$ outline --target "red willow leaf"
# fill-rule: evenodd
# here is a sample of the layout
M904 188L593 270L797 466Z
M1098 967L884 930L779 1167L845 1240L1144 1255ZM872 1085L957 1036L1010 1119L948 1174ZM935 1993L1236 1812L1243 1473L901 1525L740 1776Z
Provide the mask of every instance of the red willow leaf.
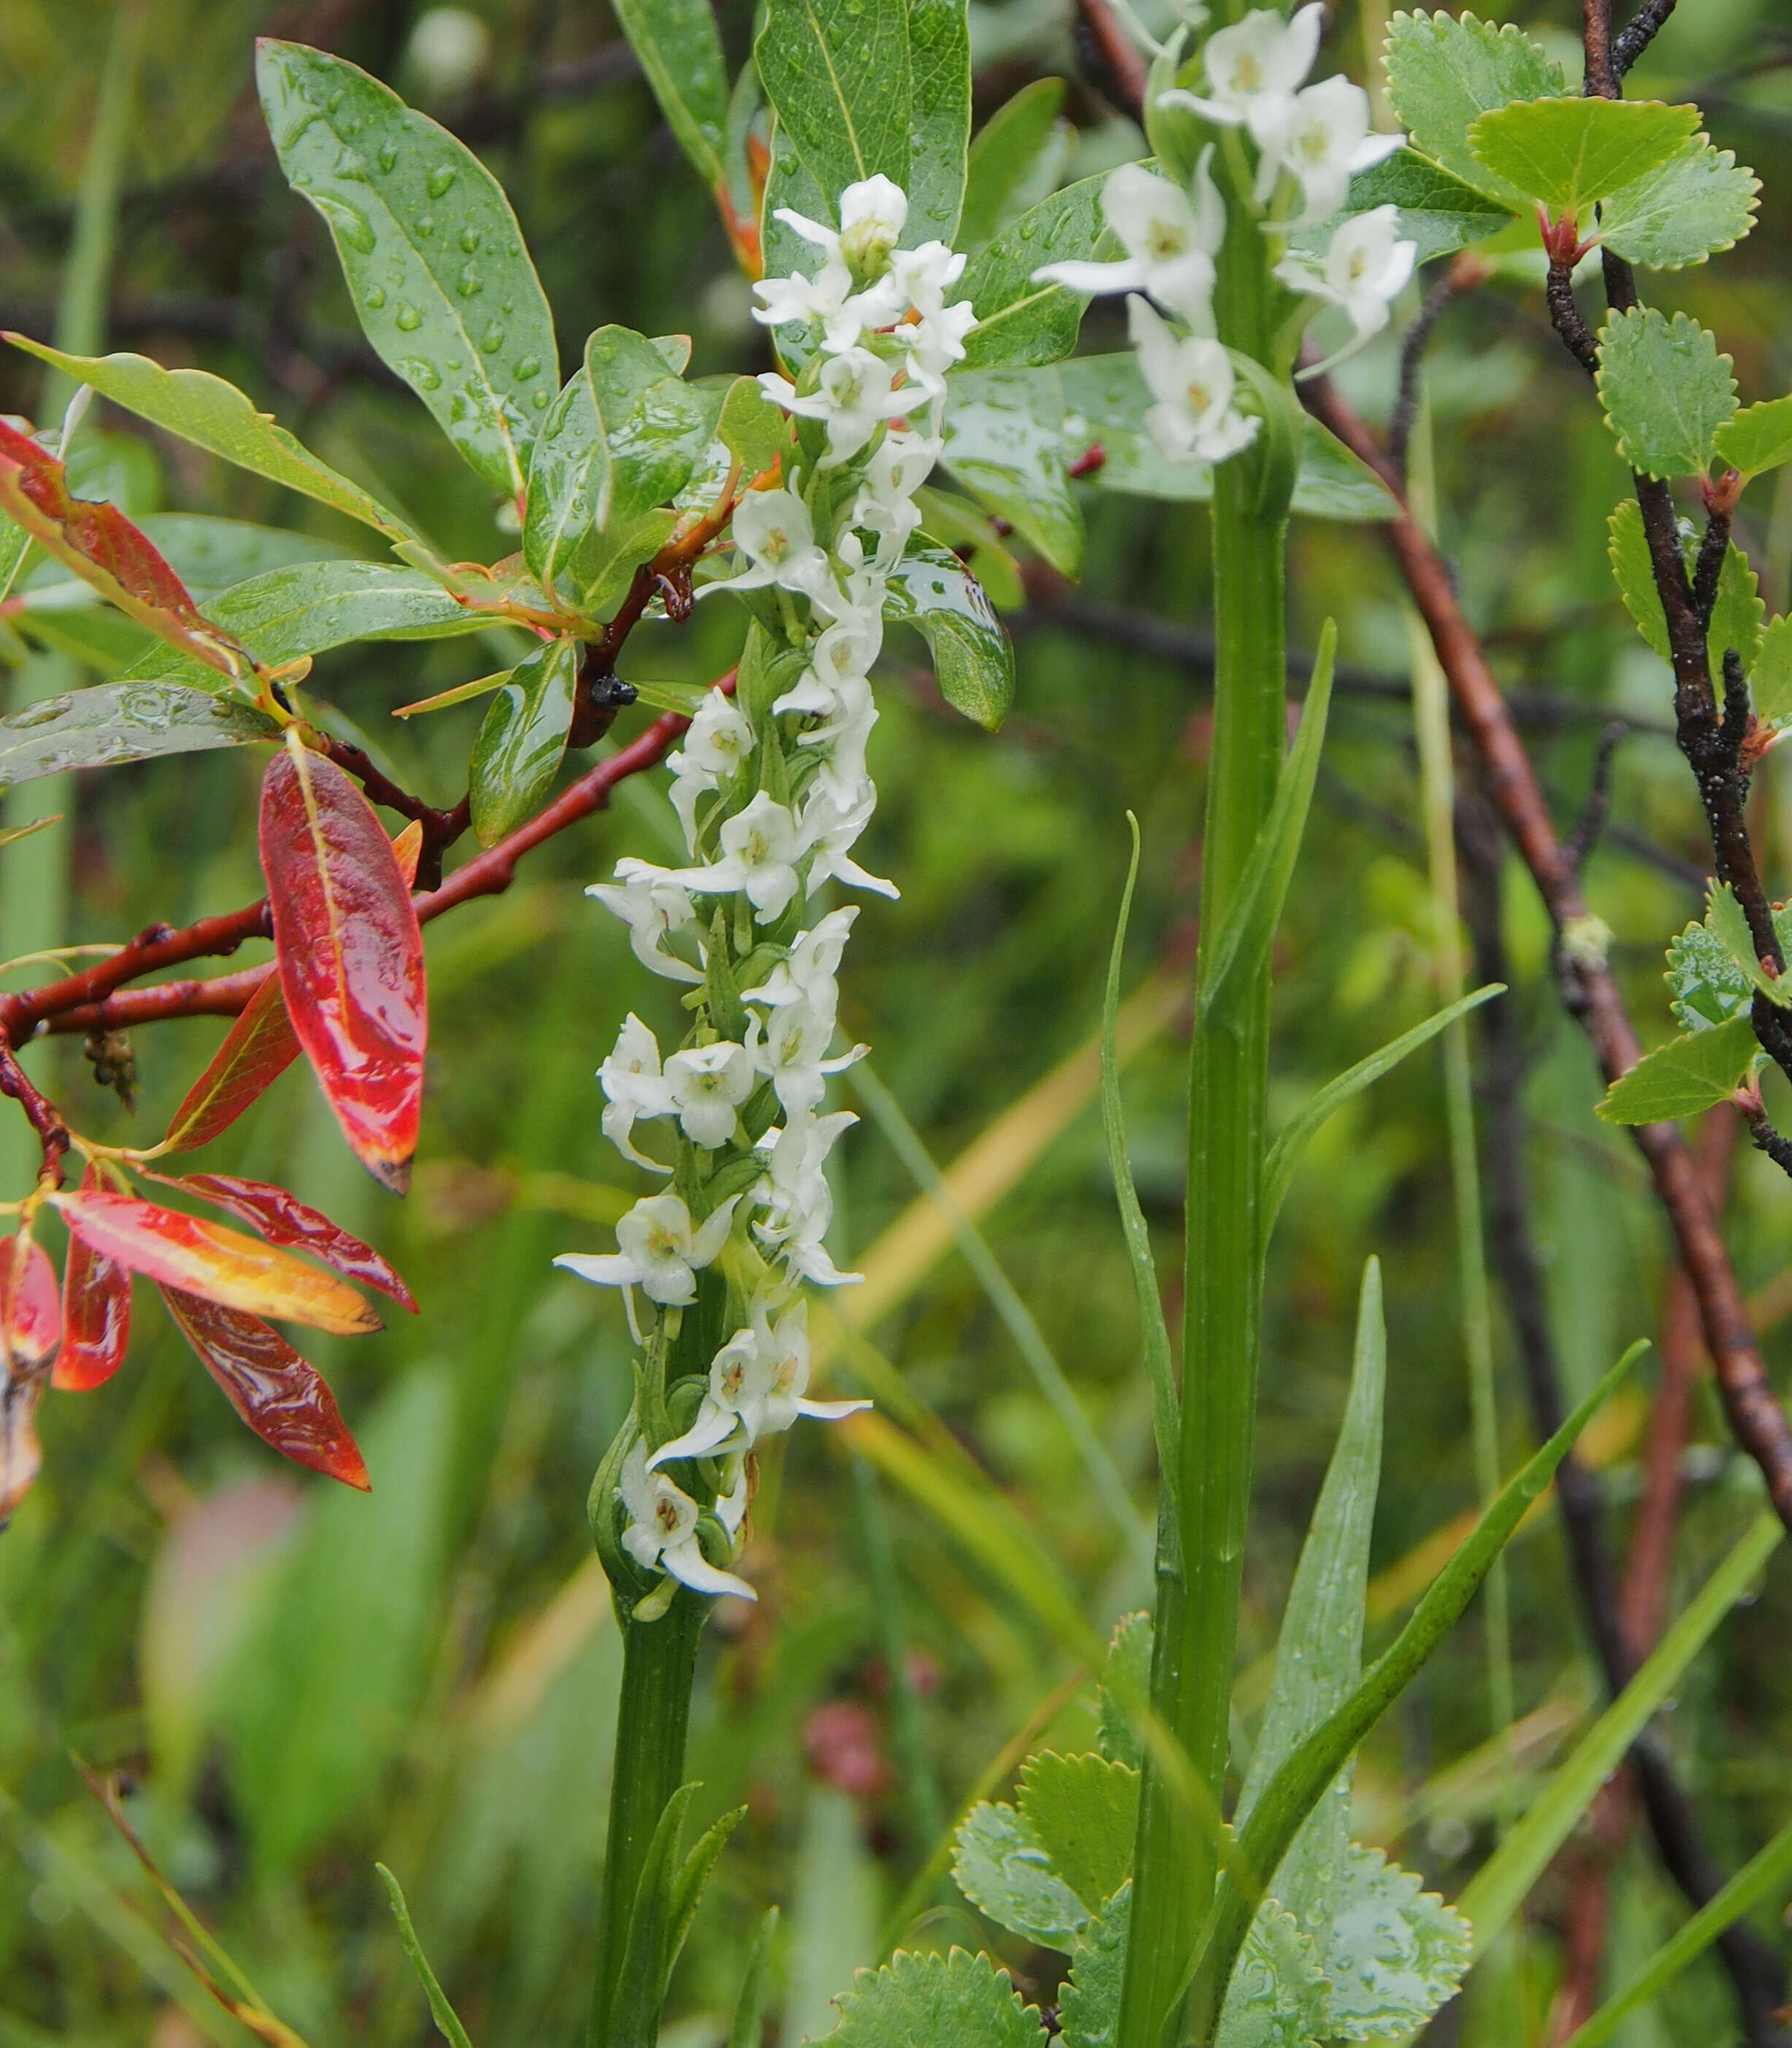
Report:
M13 1376L41 1374L54 1358L62 1340L60 1281L49 1254L23 1230L0 1244L0 1345L6 1368Z
M158 1290L182 1332L243 1421L270 1446L294 1461L364 1491L371 1488L365 1463L327 1385L312 1367L273 1329L258 1317L158 1282Z
M234 680L254 673L254 661L239 642L204 619L176 574L147 537L114 505L78 499L71 493L62 461L19 429L0 417L0 506L43 546L130 616L212 669Z
M126 1196L85 1190L51 1197L74 1234L97 1251L154 1280L227 1308L308 1324L332 1333L349 1335L379 1329L382 1320L370 1305L335 1275L220 1225Z
M417 1305L404 1280L386 1259L371 1247L281 1187L240 1177L204 1173L179 1177L151 1174L147 1177L219 1205L246 1222L262 1236L274 1244L302 1248L336 1270L377 1289L415 1313Z
M106 1383L122 1365L128 1346L132 1305L130 1275L126 1267L95 1251L81 1238L71 1233L64 1270L63 1306L64 1343L56 1360L51 1384L60 1391L86 1391ZM81 1184L83 1192L105 1192L110 1185L97 1162L89 1162Z
M324 756L304 749L289 728L287 747L270 762L263 781L258 828L262 865L268 883L279 975L290 1020L352 1149L381 1183L398 1194L407 1189L420 1115L428 1026L421 933L398 860L369 801L348 776Z
M214 1057L174 1114L163 1144L176 1152L195 1150L215 1138L240 1115L299 1055L301 1049L287 1013L278 974L270 973L236 1019Z
M423 825L421 820L413 820L391 840L392 850L406 889L413 887L421 859L423 843Z

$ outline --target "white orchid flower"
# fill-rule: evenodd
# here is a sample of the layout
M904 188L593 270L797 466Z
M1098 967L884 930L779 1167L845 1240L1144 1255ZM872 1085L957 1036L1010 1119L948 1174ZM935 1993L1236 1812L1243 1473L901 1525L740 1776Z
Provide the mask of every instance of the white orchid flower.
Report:
M1170 460L1218 463L1250 444L1261 422L1240 416L1232 405L1236 377L1228 351L1218 341L1201 336L1178 339L1145 299L1136 296L1128 299L1129 328L1144 380L1158 402L1147 410L1144 425L1156 445Z
M684 747L669 754L667 764L674 778L671 798L684 827L688 848L694 851L696 836L695 811L698 799L732 777L753 747L754 736L750 722L734 700L717 688L708 692L685 734Z
M848 187L840 196L841 228L837 231L786 207L774 209L774 216L824 253L824 262L813 276L763 281L754 287L762 304L754 317L774 326L819 322L824 328L824 347L834 353L855 347L863 332L889 326L905 309L900 285L888 273L890 257L906 223L908 200L899 187L882 174Z
M902 414L912 401L911 395L894 392L892 386L898 366L862 347L852 346L823 363L816 391L800 394L789 379L775 372L762 373L757 379L767 396L789 413L824 421L828 429L828 451L820 467L836 467L859 452L886 421Z
M1212 298L1215 280L1214 261L1224 236L1224 207L1208 170L1213 151L1210 144L1197 161L1193 200L1177 186L1137 164L1124 165L1111 173L1103 187L1102 208L1107 223L1128 253L1124 259L1114 262L1069 261L1048 265L1032 273L1035 281L1055 283L1092 295L1142 291L1203 334L1213 332Z
M881 613L829 625L817 638L810 651L810 665L793 687L778 699L772 707L774 716L791 712L828 716L838 707L840 688L846 680L866 677L881 651L883 624Z
M726 1040L674 1053L665 1062L665 1086L686 1137L700 1146L712 1150L726 1142L734 1135L739 1108L753 1092L756 1080L754 1057L757 1040L757 1018L751 1018L746 1045Z
M669 1091L662 1076L660 1053L654 1033L632 1012L626 1018L613 1049L599 1069L598 1076L607 1101L600 1121L603 1134L626 1158L655 1173L667 1173L673 1169L639 1153L633 1145L631 1134L636 1119L668 1115L673 1107Z
M1205 97L1178 88L1161 94L1158 104L1185 107L1220 125L1246 126L1261 149L1286 125L1290 103L1312 68L1322 31L1325 10L1321 0L1311 0L1286 21L1275 9L1255 9L1236 23L1214 33L1203 48L1204 64L1211 89Z
M841 803L832 791L818 785L812 790L803 812L802 829L813 855L807 887L811 895L828 876L836 877L849 886L897 898L901 892L893 882L871 875L851 859L851 851L869 822L875 807L875 786L867 780L850 803Z
M792 488L749 491L735 508L730 529L737 549L748 558L749 567L728 580L733 588L748 588L770 586L810 596L829 579L828 556L815 541L813 521L807 506ZM704 586L706 590L725 587L720 584Z
M1391 304L1410 279L1417 256L1416 242L1398 237L1398 210L1390 204L1344 221L1332 235L1322 266L1309 257L1290 256L1275 266L1275 276L1292 289L1313 296L1342 308L1352 321L1352 336L1340 350L1298 374L1304 378L1319 374L1355 351L1387 324Z
M646 1569L661 1569L697 1592L756 1600L756 1592L743 1578L712 1565L703 1555L696 1531L700 1511L696 1503L666 1477L649 1470L645 1445L638 1441L626 1456L616 1493L630 1519L620 1539L630 1556Z
M632 1321L632 1298L628 1291L638 1285L650 1300L663 1306L685 1306L696 1298L696 1272L712 1264L726 1243L739 1196L729 1198L699 1225L694 1225L684 1200L669 1193L638 1200L616 1224L618 1253L607 1255L562 1254L554 1263L593 1283L623 1287Z
M867 779L867 750L869 735L879 717L870 684L861 676L845 678L837 688L836 705L826 723L798 736L798 747L819 753L821 763L816 785L842 808L850 804Z
M724 820L719 830L719 857L709 865L676 871L677 881L692 891L708 894L746 892L758 922L770 922L781 915L801 886L795 864L805 851L805 842L789 809L762 790L739 813Z
M859 906L848 905L827 914L812 929L799 933L791 946L788 959L775 966L762 985L744 992L744 999L774 1007L805 1000L820 1014L832 1014L838 994L835 977Z
M843 1056L830 1059L825 1056L836 1025L832 1010L820 1010L802 1000L775 1008L753 1056L758 1072L770 1079L787 1115L796 1115L818 1106L825 1091L825 1076L844 1070L868 1054L869 1047L860 1044Z
M631 948L637 958L654 972L668 979L696 984L705 979L703 970L662 951L659 942L669 933L685 930L698 925L688 892L672 871L631 857L625 857L615 864L616 883L590 885L585 894L601 902L630 927Z
M762 1437L789 1429L800 1416L831 1422L871 1406L869 1401L816 1402L806 1398L811 1364L806 1302L799 1301L786 1309L774 1327L763 1304L755 1305L753 1328L739 1329L712 1363L708 1385L692 1427L684 1436L661 1446L648 1462L650 1469L671 1460L751 1449Z
M753 1226L761 1242L774 1247L813 1222L816 1235L826 1230L832 1215L832 1199L824 1170L827 1159L840 1136L859 1120L850 1111L818 1117L808 1111L789 1115L784 1130L769 1131L759 1143L768 1164L766 1176L754 1188L754 1200L766 1209L766 1217Z
M977 322L974 305L968 299L947 303L945 290L959 281L968 259L940 241L931 241L913 250L896 251L890 259L890 279L913 317L902 320L894 336L907 350L912 376L937 396L944 393L943 373L965 355L965 337Z
M1304 203L1301 215L1283 225L1291 227L1317 224L1334 216L1346 204L1352 174L1383 161L1403 145L1404 134L1370 132L1371 108L1367 94L1346 78L1337 76L1304 89L1289 103L1282 125L1264 141L1257 180L1257 197L1267 201L1284 168L1301 183Z

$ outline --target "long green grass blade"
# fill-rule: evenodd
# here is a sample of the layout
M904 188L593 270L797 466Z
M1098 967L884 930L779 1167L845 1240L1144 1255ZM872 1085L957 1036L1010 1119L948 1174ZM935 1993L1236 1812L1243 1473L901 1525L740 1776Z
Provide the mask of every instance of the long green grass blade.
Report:
M1321 634L1297 737L1282 766L1272 805L1251 855L1247 873L1207 968L1197 999L1201 1022L1211 1028L1227 1029L1248 996L1274 938L1300 848L1316 780L1328 715L1336 641L1336 623L1328 620Z
M1786 1825L1660 1949L1639 1976L1602 2007L1568 2039L1563 2048L1603 2048L1630 2014L1650 2001L1736 1920L1783 1888L1792 1876L1792 1824Z
M1263 1227L1266 1237L1274 1223L1303 1150L1321 1127L1343 1104L1377 1080L1455 1022L1505 991L1505 983L1490 983L1468 994L1364 1058L1322 1087L1290 1122L1273 1144L1265 1162L1262 1200Z
M1545 1491L1577 1436L1649 1347L1641 1340L1631 1347L1488 1507L1473 1532L1424 1596L1405 1628L1348 1697L1278 1769L1259 1798L1239 1840L1240 1860L1257 1879L1255 1897L1230 1870L1223 1876L1195 1970L1211 1955L1214 1983L1228 1982L1262 1891L1272 1880L1296 1833L1362 1740L1412 1680L1466 1608L1531 1503ZM1457 1910L1470 1912L1465 1899Z
M1146 1220L1138 1197L1127 1145L1120 1090L1117 1024L1123 956L1142 847L1137 817L1130 810L1127 815L1132 836L1132 850L1110 959L1104 1004L1100 1044L1102 1107L1108 1158L1139 1312L1143 1360L1151 1389L1161 1484L1171 1497L1163 1527L1172 1531L1180 1525L1176 1503L1180 1418L1168 1330Z
M374 1866L387 1890L402 1946L421 1980L438 2032L455 2048L472 2048L469 2037L443 1990L423 1949L414 1926L401 1887L393 1872L382 1863Z
M1511 1918L1612 1771L1779 1542L1784 1530L1772 1511L1763 1511L1716 1570L1627 1685L1587 1734L1531 1807L1466 1887L1456 1906L1472 1923L1476 1956Z
M769 1960L779 1919L779 1909L774 1905L767 1910L748 1958L728 2035L727 2048L762 2048Z

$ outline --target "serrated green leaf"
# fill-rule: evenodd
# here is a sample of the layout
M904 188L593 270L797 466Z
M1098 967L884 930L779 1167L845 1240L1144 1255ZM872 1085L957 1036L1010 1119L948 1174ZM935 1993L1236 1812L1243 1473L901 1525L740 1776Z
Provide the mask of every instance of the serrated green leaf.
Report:
M321 214L330 228L362 328L378 354L424 401L458 452L493 489L515 499L524 491L533 439L560 386L553 320L508 200L489 171L461 142L356 65L300 45L265 39L258 45L257 76L270 132L287 180Z
M1325 2019L1325 1984L1313 1942L1272 1897L1266 1899L1251 1922L1229 1982L1215 2039L1215 2048L1317 2048Z
M995 370L956 375L948 379L942 461L960 485L991 512L1003 518L1062 575L1074 579L1080 568L1084 534L1082 517L1070 491L1065 465L1062 392L1054 367L1030 370Z
M1792 460L1792 396L1755 404L1736 411L1718 430L1714 438L1714 453L1720 462L1741 472L1744 477L1752 477Z
M1014 683L1014 653L1008 635L984 592L955 556L922 541L913 541L886 585L885 619L913 626L923 635L932 653L938 688L948 704L988 731L999 730L1011 704Z
M1396 235L1416 243L1416 262L1422 264L1496 233L1509 225L1513 216L1508 208L1412 149L1404 149L1352 176L1342 213L1322 226L1297 231L1289 239L1293 247L1322 254L1340 222L1391 204L1398 209Z
M199 751L207 751L277 737L278 727L266 716L241 700L173 685L139 681L111 682L41 700L0 720L0 790L56 773Z
M1608 557L1623 603L1651 650L1665 660L1672 659L1666 619L1654 578L1653 568L1639 507L1633 498L1626 498L1616 507L1608 519Z
M420 572L356 560L303 563L254 578L210 599L201 607L205 617L236 636L263 664L275 665L362 640L417 640L462 635L482 630L489 621L457 602L436 583ZM134 672L147 680L193 681L208 671L177 650L158 644Z
M1666 165L1612 192L1601 205L1598 239L1614 253L1645 267L1663 270L1687 267L1736 246L1751 230L1760 183L1749 169L1737 165L1732 152L1716 150L1702 133L1689 140Z
M1237 1825L1243 1828L1265 1785L1308 1734L1334 1712L1359 1683L1368 1564L1381 1464L1387 1347L1379 1264L1371 1257L1366 1264L1360 1287L1351 1384L1344 1416L1295 1572L1279 1631L1274 1678L1237 1806ZM1338 1879L1348 1846L1352 1763L1347 1763L1327 1796L1309 1817L1277 1871L1263 1875L1300 1925L1322 1939L1336 1904Z
M1738 1086L1759 1049L1747 1014L1676 1038L1646 1056L1611 1086L1596 1110L1604 1120L1621 1125L1643 1124L1694 1115L1728 1099Z
M1561 68L1538 45L1512 25L1497 27L1465 12L1460 18L1422 11L1393 16L1387 45L1387 85L1396 112L1415 148L1471 185L1501 200L1514 212L1522 209L1526 196L1487 169L1468 147L1468 132L1478 116L1510 104L1562 96L1568 88Z
M1017 1811L1008 1805L981 1802L973 1807L957 1829L954 1844L953 1875L959 1888L987 1917L1032 1941L1067 1953L1074 1946L1089 1918L1088 1910L1051 1865L1045 1849Z
M1122 1701L1127 1697L1142 1698L1149 1697L1154 1628L1150 1614L1142 1612L1123 1616L1115 1624L1109 1642L1100 1697L1100 1744L1107 1759L1142 1769L1144 1755L1142 1744ZM1110 1689L1109 1677L1118 1681L1117 1689Z
M770 469L790 444L790 423L785 413L765 395L755 377L742 376L735 379L728 387L714 428L716 438L725 446L731 460L739 464L743 479L748 481Z
M881 173L906 188L910 175L910 131L912 99L907 8L904 0L769 0L757 36L754 52L760 80L778 122L828 202L824 218L834 221L838 197L846 186Z
M1131 1875L1141 1777L1137 1768L1091 1753L1066 1755L1047 1751L1033 1757L1022 1769L1018 1806L1022 1821L1045 1850L1055 1873L1066 1883L1092 1915L1100 1915L1106 1903Z
M1747 916L1734 890L1729 885L1713 882L1708 888L1707 928L1753 988L1782 1007L1792 1006L1792 993L1768 976L1760 963Z
M1422 2024L1453 1995L1469 1965L1472 1930L1437 1894L1425 1891L1420 1878L1389 1862L1382 1850L1352 1844L1341 1860L1329 1938L1321 1946L1326 2009L1322 2038L1353 2042L1402 2038Z
M958 289L976 308L978 323L965 336L964 369L1041 365L1060 362L1074 349L1088 297L1057 285L1034 281L1034 272L1049 264L1097 256L1106 230L1099 201L1105 178L1092 176L1056 192L1005 227L967 267Z
M1713 679L1721 677L1725 651L1737 653L1745 674L1753 673L1761 651L1766 607L1759 595L1758 580L1746 556L1732 541L1726 549L1707 637L1709 659Z
M1750 678L1751 695L1756 715L1763 724L1777 730L1792 722L1792 618L1776 618L1767 626Z
M982 249L1008 220L1017 196L1030 190L1048 160L1061 154L1060 118L1066 90L1063 79L1048 77L1036 80L1021 89L991 116L971 143L965 200L956 246L974 254Z
M710 0L615 0L616 21L629 40L674 137L707 185L712 189L724 182L723 153L727 116L728 88L722 48Z
M407 523L358 486L314 456L269 415L258 412L246 394L224 379L193 368L168 370L144 357L127 352L95 358L67 354L15 333L5 337L138 417L248 471L312 498L397 540L413 542L418 538Z
M1107 1911L1088 1926L1060 1996L1059 2013L1061 2048L1112 2048L1115 2042L1130 1919L1131 1879L1110 1900Z
M824 2038L839 2048L1041 2048L1046 2038L1037 2011L1023 2004L1005 1972L998 1970L987 1957L955 1948L944 1956L897 1951L888 1965L874 1972L861 1970L852 1990L836 2000L841 2015L838 2026Z
M1553 215L1580 219L1592 204L1659 170L1679 153L1698 126L1697 107L1595 97L1564 97L1509 105L1480 115L1469 130L1469 148L1479 163L1498 180L1546 207Z
M971 54L967 0L906 0L910 95L907 168L895 176L908 192L909 212L902 239L912 247L930 239L955 242L964 196L972 116Z
M491 846L534 813L552 785L564 752L573 708L580 651L578 642L561 638L544 645L529 655L500 686L483 722L469 764L471 820L481 845Z
M1747 1012L1751 1003L1755 983L1747 965L1736 957L1728 937L1718 932L1708 911L1705 920L1689 925L1670 942L1666 955L1666 976L1674 1014L1689 1031L1696 1032ZM1792 910L1775 913L1775 923L1783 946L1792 940Z
M1716 433L1737 409L1731 359L1718 352L1715 336L1682 312L1670 320L1655 308L1639 308L1610 316L1600 332L1597 389L1622 456L1633 469L1661 479L1704 475L1711 460Z

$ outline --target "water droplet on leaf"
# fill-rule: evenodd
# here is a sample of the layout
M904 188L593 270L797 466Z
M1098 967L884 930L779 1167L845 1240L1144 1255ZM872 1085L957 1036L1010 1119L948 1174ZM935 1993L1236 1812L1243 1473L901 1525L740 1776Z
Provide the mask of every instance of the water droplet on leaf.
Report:
M518 382L526 382L540 374L541 365L539 359L530 355L518 360L513 373Z
M374 284L364 295L363 304L368 309L378 310L385 305L386 295L382 287Z
M408 302L401 302L395 316L395 323L400 330L409 332L416 331L421 326L421 316L417 308Z
M464 298L471 298L483 289L483 283L472 264L469 263L464 266L456 280L456 288L458 295Z
M488 355L495 353L502 345L506 332L497 322L492 322L480 337L480 347L483 352Z
M456 167L444 165L437 166L429 173L426 183L427 192L432 198L439 199L446 194L454 183L456 175Z
M432 216L426 215L418 218L415 223L416 232L420 238L426 239L433 235L436 224Z
M378 159L381 170L389 174L395 167L399 155L396 145L389 142L381 144L378 152Z
M433 366L421 359L410 359L401 361L398 367L401 373L421 390L433 390L440 388L440 378Z

